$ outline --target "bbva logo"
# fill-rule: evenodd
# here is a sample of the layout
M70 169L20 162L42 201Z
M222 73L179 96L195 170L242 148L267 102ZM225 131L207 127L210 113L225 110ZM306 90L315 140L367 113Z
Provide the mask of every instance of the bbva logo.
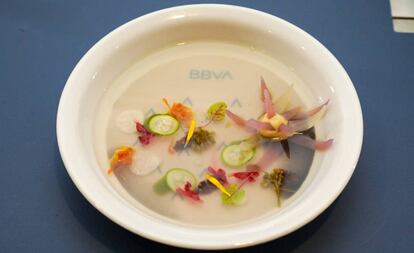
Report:
M189 77L190 79L209 80L232 80L233 78L230 72L228 71L217 71L201 69L191 69L189 73Z

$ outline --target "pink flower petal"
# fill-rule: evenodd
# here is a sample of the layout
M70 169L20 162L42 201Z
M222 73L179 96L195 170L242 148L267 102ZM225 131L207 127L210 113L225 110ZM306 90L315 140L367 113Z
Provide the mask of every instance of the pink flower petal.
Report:
M302 107L297 107L290 109L290 110L283 113L282 116L287 120L293 119L294 117L299 116L302 110Z
M271 130L273 129L270 123L264 122L259 121L254 119L249 119L245 124L245 126L258 131L263 130Z
M321 151L329 149L332 145L334 140L332 139L331 139L324 141L317 141L307 136L301 135L296 135L292 137L288 140L296 144L312 149L316 150Z
M283 150L280 144L281 143L273 143L268 146L264 147L264 151L263 155L256 164L251 164L247 165L247 171L254 171L265 170L269 168L279 157L281 157Z
M306 119L311 116L315 115L317 113L325 106L330 102L329 98L327 101L320 105L312 109L305 113L300 113L296 115L295 115L290 119L293 120L302 120Z
M234 121L237 125L241 126L245 126L246 122L243 118L240 117L228 110L226 110L226 113L228 117Z
M275 111L273 107L272 99L270 93L268 89L265 89L264 92L264 103L266 114L268 118L272 118L275 114Z
M267 86L263 77L261 75L261 100L263 101L265 97L264 96L265 90L267 90L269 95L270 95L270 100L272 100L272 97L270 92Z

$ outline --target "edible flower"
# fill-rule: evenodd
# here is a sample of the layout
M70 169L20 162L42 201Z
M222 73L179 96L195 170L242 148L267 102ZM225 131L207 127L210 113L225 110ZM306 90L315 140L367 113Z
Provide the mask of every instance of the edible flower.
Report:
M290 157L289 143L285 140L291 140L296 143L309 148L317 150L327 150L332 144L334 140L321 141L309 140L310 138L301 136L306 131L314 127L316 123L320 121L326 113L329 100L321 105L302 114L302 108L298 107L288 110L293 94L293 86L290 86L273 104L272 95L263 77L262 76L260 81L261 99L263 101L265 113L257 120L253 119L246 120L228 110L226 112L228 117L240 126L255 130L262 137L268 140L276 142L281 142L284 151L287 157Z
M272 186L275 193L276 193L277 199L277 206L280 207L281 205L281 188L283 184L285 176L285 172L283 169L279 168L275 168L271 173L265 172L262 183L260 184L264 187L268 187Z
M108 174L110 174L116 169L126 167L130 167L133 162L133 156L135 153L135 149L132 147L126 146L124 146L114 151L114 153L111 159L110 160L110 166L107 171Z
M194 119L192 119L190 124L189 131L188 131L184 147L185 148L188 144L191 139L192 135L193 136L195 128L196 123Z
M232 176L240 180L246 180L250 182L255 182L260 173L258 172L260 171L247 171L245 172L237 172L232 174Z
M209 175L214 177L215 178L224 186L228 185L228 180L226 174L226 173L223 169L219 168L220 169L214 169L213 167L209 167L208 166L207 171ZM208 194L218 189L217 187L208 180L204 180L200 182L195 190L195 191L201 194Z
M215 177L208 175L206 177L208 181L218 188L220 191L230 197L231 195L226 189Z
M163 100L164 104L168 107L169 111L169 115L170 114L178 120L184 123L188 123L192 118L193 120L193 114L192 109L181 103L174 102L172 106L171 107L166 98L163 98Z
M188 133L184 136L178 140L177 140L173 146L173 150L178 152L183 150L187 148L191 148L193 151L197 152L201 152L208 149L210 147L214 144L215 144L215 136L214 132L211 132L200 127L196 127L187 145L185 145L187 137L190 134Z
M182 188L177 188L176 191L179 194L184 197L186 197L191 200L198 202L202 202L201 198L199 197L199 193L192 190L192 186L190 182L186 182L185 186L184 184L184 189Z
M224 102L219 102L212 104L208 109L207 114L209 118L213 121L220 121L224 119L226 114L227 107L228 107L226 103Z
M207 172L214 177L221 183L224 185L226 185L228 184L228 180L226 174L226 173L223 169L219 168L220 169L215 169L212 167L208 167Z
M136 124L136 129L139 135L138 139L142 145L147 145L149 144L151 140L154 136L150 131L146 129L144 125L137 121Z

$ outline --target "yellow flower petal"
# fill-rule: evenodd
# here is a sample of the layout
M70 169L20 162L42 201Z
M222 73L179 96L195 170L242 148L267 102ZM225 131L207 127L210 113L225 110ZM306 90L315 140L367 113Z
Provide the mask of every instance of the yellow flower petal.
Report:
M193 119L190 124L189 130L187 135L186 140L184 147L186 147L194 133L195 128L195 124L196 124L195 120Z
M230 197L231 195L219 181L215 178L213 176L207 175L206 177L208 181L218 188L221 191L225 194Z

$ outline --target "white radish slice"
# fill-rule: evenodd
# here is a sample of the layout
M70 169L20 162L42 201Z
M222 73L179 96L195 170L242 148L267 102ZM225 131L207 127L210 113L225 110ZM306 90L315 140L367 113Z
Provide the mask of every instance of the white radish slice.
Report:
M128 110L124 111L117 117L116 121L116 125L120 131L121 131L128 134L135 133L136 131L136 123L137 121L141 123L142 123L144 119L144 115L141 111L133 110Z
M134 165L130 167L131 170L134 174L142 176L150 174L152 172L158 168L161 164L161 158L157 156L151 152L143 150L141 150L137 152L137 154L136 159Z

